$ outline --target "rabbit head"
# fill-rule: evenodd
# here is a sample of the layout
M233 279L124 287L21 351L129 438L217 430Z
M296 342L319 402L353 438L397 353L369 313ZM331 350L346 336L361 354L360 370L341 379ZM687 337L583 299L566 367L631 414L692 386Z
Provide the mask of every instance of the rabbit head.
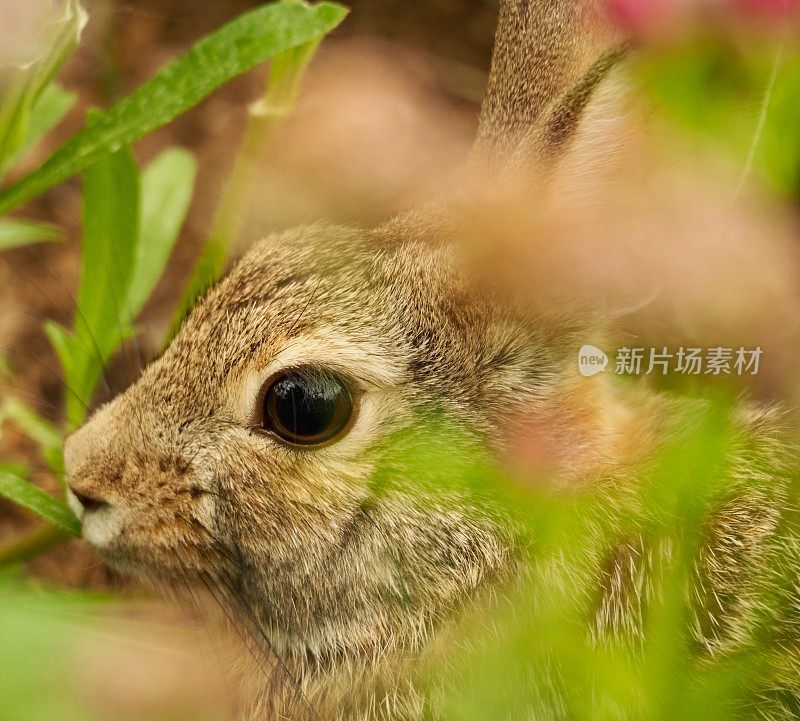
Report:
M482 503L431 497L422 478L404 478L401 460L385 461L400 430L423 430L437 412L454 420L460 432L452 435L454 471L478 439L501 445L503 424L519 412L552 405L556 381L566 374L568 340L540 328L523 328L517 318L470 293L451 247L434 239L387 243L385 235L335 228L308 228L260 242L195 308L166 352L123 394L97 411L67 442L65 456L73 503L83 518L85 537L113 566L154 578L202 578L229 591L289 646L316 652L375 649L400 641L400 630L419 641L428 625L491 577L503 573L510 560L512 539ZM375 482L376 466L382 468L382 482Z
M508 575L514 564L516 539L510 525L487 502L462 488L436 489L417 446L436 417L458 430L435 438L446 445L447 470L457 477L459 464L503 448L508 428L519 415L538 416L551 441L566 449L565 465L595 452L587 427L600 379L571 386L579 324L540 324L473 287L457 252L458 223L451 212L410 213L373 232L313 226L260 241L195 307L168 348L125 393L101 408L66 442L65 461L72 504L83 519L84 536L111 565L142 577L175 584L200 582L222 595L272 650L310 670L334 667L343 660L380 658L393 649L418 651L434 628L485 587ZM572 3L507 2L477 154L495 163L513 135L517 147L525 142L523 130L565 144L584 102L606 70L591 67L578 97L556 97L575 79L562 60L571 54ZM536 84L532 74L545 55L552 56L552 72ZM539 54L530 51L532 41L549 38ZM405 453L396 453L398 438L412 439ZM564 417L581 418L581 437ZM530 50L524 58L510 32Z

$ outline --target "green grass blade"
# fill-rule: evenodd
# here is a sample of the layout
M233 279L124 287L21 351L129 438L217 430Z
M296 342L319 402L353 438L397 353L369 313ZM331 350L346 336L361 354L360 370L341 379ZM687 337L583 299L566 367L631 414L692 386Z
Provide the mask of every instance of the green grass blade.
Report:
M83 264L73 334L69 336L52 324L45 329L64 365L67 386L72 392L67 399L67 421L70 428L77 426L85 417L85 406L89 404L107 360L118 346L130 333L130 313L125 307L139 235L139 173L130 149L126 147L113 154L105 155L86 172L84 184L84 224L82 258Z
M33 107L27 126L27 133L18 148L3 162L0 174L15 166L24 156L33 147L53 128L62 120L77 101L77 94L63 89L56 83L50 83L43 91Z
M0 216L40 193L88 167L103 153L131 144L147 133L166 123L195 105L223 83L253 68L270 57L323 35L338 25L346 14L346 9L338 4L323 2L311 7L294 1L263 6L241 16L211 35L199 41L184 55L158 72L152 79L104 113L69 140L38 169L0 194Z
M163 152L142 172L141 187L141 224L132 277L128 291L126 307L132 321L141 309L162 274L168 258L177 239L192 197L196 173L196 163L192 155L183 149L173 148Z
M12 158L16 158L30 137L36 108L41 110L38 101L58 71L77 45L87 18L78 0L68 0L63 6L62 17L51 22L45 29L42 41L46 51L28 66L11 68L11 76L0 98L0 168L7 168L11 163Z
M26 138L23 144L23 150L29 149L61 121L74 106L78 97L77 93L65 89L55 82L46 87L39 98L34 108Z
M26 135L19 148L7 161L6 168L14 167L27 151L31 149L51 130L62 120L75 104L77 100L77 93L66 90L56 83L50 83L43 91L33 107L28 124Z
M49 242L61 240L63 236L59 228L45 223L8 219L0 219L0 251L8 249L43 242Z
M66 378L71 378L74 374L72 352L72 337L68 331L59 324L51 320L47 320L43 325L43 330L54 349L61 363Z
M106 156L88 170L85 175L84 185L82 275L77 301L76 338L80 338L81 333L88 333L87 341L93 340L105 358L111 354L127 331L128 312L125 305L139 233L139 171L128 147Z
M74 536L80 536L80 523L70 509L43 490L35 486L12 470L6 467L0 467L0 495L12 501L43 518L60 529Z
M83 395L78 395L78 390L72 386L72 379L76 377L76 364L73 347L75 343L73 336L62 326L54 321L48 320L43 325L43 330L50 343L56 352L62 367L65 380L64 388L67 424L68 430L76 428L84 418L88 401L84 400ZM99 377L101 370L98 366L97 372Z

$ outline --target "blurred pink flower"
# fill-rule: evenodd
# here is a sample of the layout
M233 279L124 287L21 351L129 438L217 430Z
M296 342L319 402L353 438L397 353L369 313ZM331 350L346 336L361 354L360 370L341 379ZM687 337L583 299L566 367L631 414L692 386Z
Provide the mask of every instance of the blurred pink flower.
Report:
M41 29L52 16L53 8L42 2L31 2L24 0L5 0L2 9L2 27L0 27L0 66L9 65L23 65L32 61L42 52L41 43Z
M765 14L782 14L795 12L800 6L799 0L736 0L736 4L744 10L756 13Z
M671 34L675 27L681 25L681 21L685 18L687 7L694 0L604 0L607 11L614 20L629 33L636 37L650 37Z
M780 21L791 17L798 14L798 10L800 10L800 0L734 0L734 4L739 12L746 17L769 21L776 20Z
M800 14L800 0L603 0L606 10L613 20L634 38L647 40L669 38L682 35L700 23L719 23L723 26L729 25L731 20L736 24L755 22L759 24L782 22Z

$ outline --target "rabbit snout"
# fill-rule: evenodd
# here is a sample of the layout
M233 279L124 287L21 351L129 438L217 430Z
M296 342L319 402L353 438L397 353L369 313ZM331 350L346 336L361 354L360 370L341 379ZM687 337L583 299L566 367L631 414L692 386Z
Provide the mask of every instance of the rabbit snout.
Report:
M68 438L64 448L65 471L68 484L68 502L82 522L84 538L111 561L123 557L128 561L149 553L162 551L166 558L176 555L170 550L179 547L198 552L208 543L206 537L215 515L214 496L194 471L193 459L171 446L167 435L152 418L126 428L119 422L125 411L119 408L126 400L124 396L97 413L81 428Z

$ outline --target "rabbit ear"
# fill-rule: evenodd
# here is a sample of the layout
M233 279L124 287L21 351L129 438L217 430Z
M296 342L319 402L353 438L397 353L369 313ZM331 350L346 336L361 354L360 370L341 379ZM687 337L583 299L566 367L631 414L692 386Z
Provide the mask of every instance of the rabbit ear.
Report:
M475 152L476 158L495 166L521 160L520 153L529 154L530 160L554 156L568 144L594 91L624 52L615 48L614 34L596 0L502 0L487 93L484 100Z

